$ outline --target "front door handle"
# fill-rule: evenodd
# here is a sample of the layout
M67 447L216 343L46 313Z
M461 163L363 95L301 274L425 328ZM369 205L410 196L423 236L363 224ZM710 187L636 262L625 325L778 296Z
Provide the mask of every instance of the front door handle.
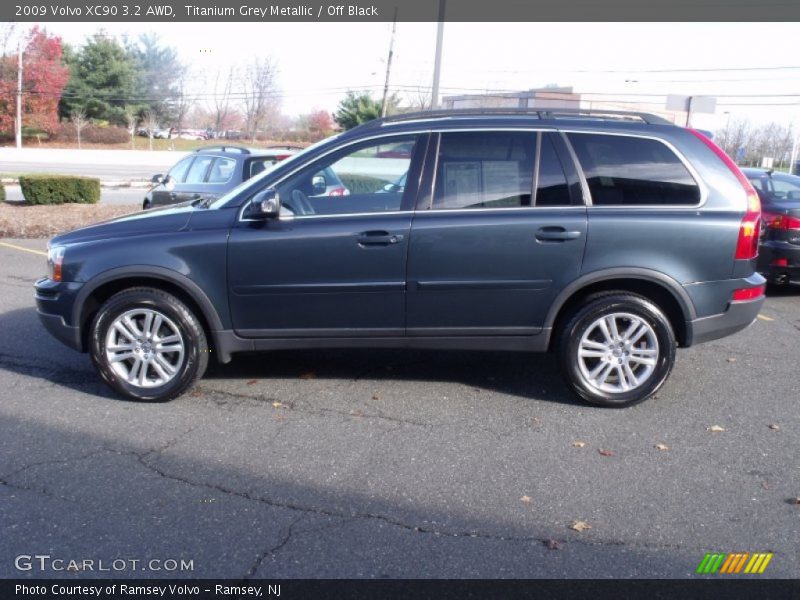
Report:
M384 231L369 231L359 234L357 241L360 246L386 246L396 244L403 240L404 235L398 234L394 234Z
M548 242L560 242L577 239L581 236L581 231L573 230L567 230L562 227L558 226L556 227L542 227L537 231L535 236L537 240Z

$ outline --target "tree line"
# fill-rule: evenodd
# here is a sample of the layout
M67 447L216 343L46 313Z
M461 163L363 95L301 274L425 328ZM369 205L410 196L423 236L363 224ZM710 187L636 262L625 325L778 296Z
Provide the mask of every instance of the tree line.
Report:
M714 140L727 154L736 160L738 164L749 166L760 166L763 158L768 157L774 159L774 167L781 167L788 166L795 136L791 126L775 122L763 124L754 124L749 119L728 119L726 126L715 132Z

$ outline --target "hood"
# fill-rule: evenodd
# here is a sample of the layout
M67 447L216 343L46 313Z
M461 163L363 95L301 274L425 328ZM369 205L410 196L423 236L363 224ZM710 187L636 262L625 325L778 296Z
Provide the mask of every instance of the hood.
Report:
M197 209L189 202L181 204L141 211L91 225L58 235L50 240L50 246L65 244L69 244L94 240L162 232L177 231L185 227L192 215Z

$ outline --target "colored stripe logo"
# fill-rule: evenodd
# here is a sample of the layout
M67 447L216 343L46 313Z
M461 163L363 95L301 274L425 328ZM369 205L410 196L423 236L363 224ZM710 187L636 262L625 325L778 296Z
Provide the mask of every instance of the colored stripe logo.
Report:
M697 568L696 573L701 574L759 574L763 573L773 557L773 553L758 553L740 552L738 553L706 553L700 564Z

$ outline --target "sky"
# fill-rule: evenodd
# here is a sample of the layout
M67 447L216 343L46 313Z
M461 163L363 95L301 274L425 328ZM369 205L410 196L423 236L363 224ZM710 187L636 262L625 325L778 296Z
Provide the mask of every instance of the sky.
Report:
M692 125L710 129L723 128L730 119L747 118L757 122L777 121L800 126L800 56L797 52L800 23L445 23L441 81L442 95L477 93L487 90L523 90L550 85L569 86L593 100L620 97L647 109L663 108L663 94L708 95L717 96L716 115L696 114ZM379 98L383 88L391 33L391 23L104 23L105 33L117 36L156 32L165 43L175 46L189 69L196 89L208 92L216 73L233 65L244 66L257 57L270 57L277 66L284 114L295 115L318 109L333 111L347 89L370 90ZM436 23L398 23L389 88L403 97L414 97L431 85L436 34ZM77 46L100 28L98 23L45 23L46 29Z

